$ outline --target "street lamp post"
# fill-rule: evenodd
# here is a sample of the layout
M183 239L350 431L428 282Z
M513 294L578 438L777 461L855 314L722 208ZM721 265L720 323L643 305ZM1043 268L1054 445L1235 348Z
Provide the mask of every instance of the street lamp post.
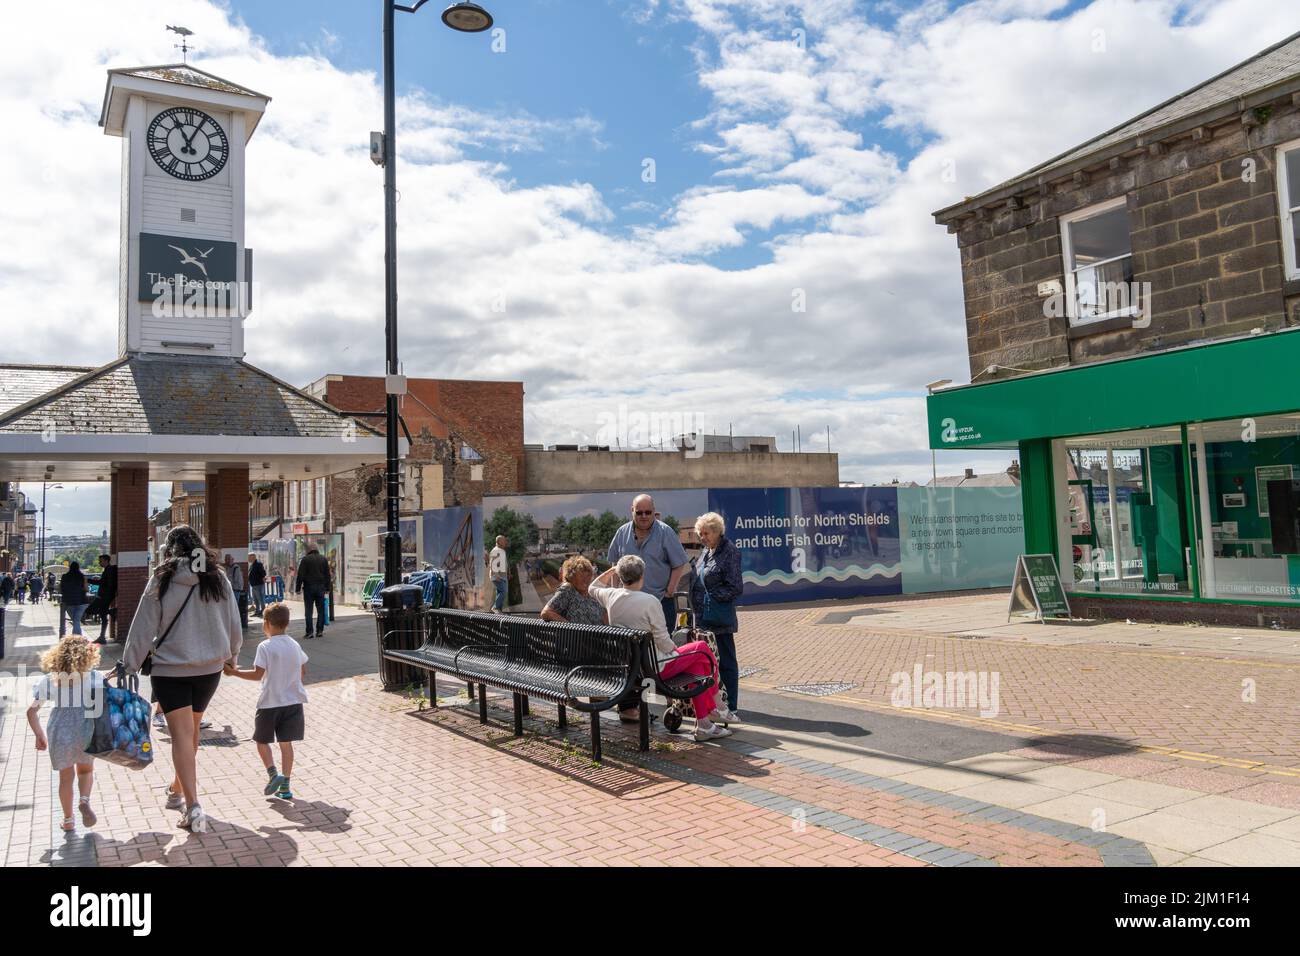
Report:
M45 565L46 521L46 499L47 487L53 489L60 489L64 487L61 483L49 484L43 480L42 489L41 527L38 551L38 571L43 573Z
M929 383L926 386L928 395L932 396L936 390L952 384L952 380L948 379L944 379ZM935 452L932 446L932 487L937 487L937 460Z
M394 23L396 10L415 14L428 0L418 0L410 5L399 4L392 0L383 0L383 56L384 122L382 158L384 170L385 233L386 431L386 496L385 585L401 583L400 490L398 423L398 399L405 391L405 382L400 372L397 337L396 192L395 96L394 83ZM477 33L490 29L494 23L491 14L474 2L456 2L443 11L442 20L450 28L460 32Z

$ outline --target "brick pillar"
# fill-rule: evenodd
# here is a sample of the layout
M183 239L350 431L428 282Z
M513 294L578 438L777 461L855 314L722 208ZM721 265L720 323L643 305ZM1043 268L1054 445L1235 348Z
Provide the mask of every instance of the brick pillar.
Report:
M207 475L206 511L208 527L207 544L223 558L226 553L232 554L237 562L243 565L246 574L249 539L249 470L245 468L224 468Z
M126 464L115 467L111 480L110 548L113 562L118 568L117 618L114 627L114 637L124 639L148 580L148 465Z

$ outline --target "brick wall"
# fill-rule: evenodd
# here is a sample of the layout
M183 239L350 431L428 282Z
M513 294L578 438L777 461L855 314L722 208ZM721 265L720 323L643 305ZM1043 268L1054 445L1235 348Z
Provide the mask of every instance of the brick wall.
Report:
M1300 283L1285 283L1276 179L1276 145L1300 138L1300 108L1286 100L1267 111L1254 111L1107 159L1054 181L1041 179L994 209L974 210L948 222L958 241L961 256L971 374L974 381L989 381L989 365L1002 366L995 377L1012 377L1021 369L1035 370L1157 350L1193 342L1300 324ZM1134 282L1151 282L1150 325L1141 329L1122 319L1071 329L1067 317L1045 315L1039 283L1064 279L1060 216L1118 197L1125 197L1133 252Z
M412 436L410 453L405 460L408 473L402 513L415 513L425 507L419 496L425 463L442 464L444 505L472 506L480 503L485 495L519 493L523 484L523 383L408 379L408 395L403 400L400 412ZM357 521L384 521L383 463L328 479L329 527L336 529ZM382 377L333 376L324 381L323 400L345 411L382 411L385 403ZM465 461L460 452L466 443L482 457L481 461ZM358 420L382 432L384 420L369 417Z

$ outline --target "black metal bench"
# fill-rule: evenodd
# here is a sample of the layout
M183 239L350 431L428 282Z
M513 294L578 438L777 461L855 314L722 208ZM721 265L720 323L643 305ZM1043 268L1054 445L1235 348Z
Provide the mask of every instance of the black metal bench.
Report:
M423 646L410 650L389 648L389 634L384 635L384 658L428 671L429 697L436 708L436 674L442 673L478 686L479 721L487 723L486 686L512 692L515 735L521 735L530 697L537 697L557 704L560 727L567 726L566 707L590 714L593 759L601 760L600 712L637 700L640 706L641 750L649 749L649 712L639 693L649 634L623 628L546 622L539 619L448 609L426 610L427 637Z

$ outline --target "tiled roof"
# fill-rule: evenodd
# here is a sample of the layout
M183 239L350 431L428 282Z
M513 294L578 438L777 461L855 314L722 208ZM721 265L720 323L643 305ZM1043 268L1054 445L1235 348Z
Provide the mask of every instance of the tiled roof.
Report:
M1003 192L1009 187L1087 158L1181 120L1187 120L1300 75L1300 33L1296 33L1229 69L1066 152L942 212L979 204L982 198Z
M0 416L92 370L88 367L0 364Z
M963 475L955 476L941 476L926 484L931 487L1019 487L1018 479L1005 472L967 477Z
M264 95L187 64L169 64L164 65L117 69L109 72L118 74L175 83L226 92L266 98Z
M57 434L225 435L337 438L348 419L332 408L244 362L232 358L138 354L125 357L64 383L47 393L0 414L0 433L40 432L52 422ZM363 425L355 426L362 435L371 431Z

